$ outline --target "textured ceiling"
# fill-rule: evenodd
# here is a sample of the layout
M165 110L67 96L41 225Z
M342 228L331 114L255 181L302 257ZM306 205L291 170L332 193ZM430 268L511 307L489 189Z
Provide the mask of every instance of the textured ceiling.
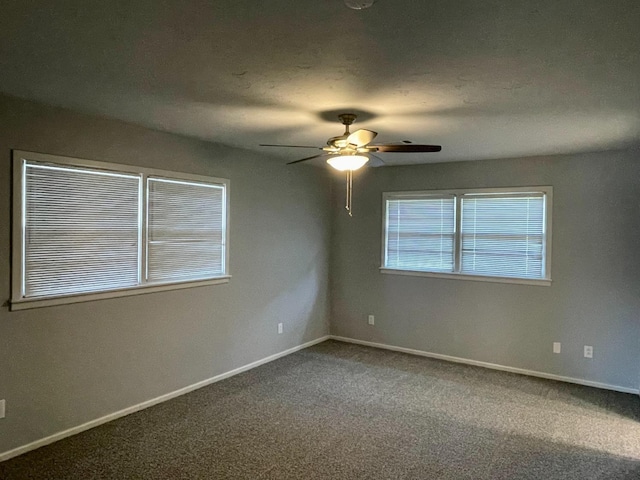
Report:
M259 151L289 159L311 155L313 151L260 148L258 143L287 143L323 145L328 137L343 133L334 116L341 111L362 112L357 125L381 132L377 140L387 142L406 140L443 145L441 154L382 154L388 164L495 158L612 149L640 142L640 3L636 0L501 0L379 0L370 10L350 11L341 0L216 0L200 1L154 0L118 1L4 0L0 17L0 92L137 123L151 127Z

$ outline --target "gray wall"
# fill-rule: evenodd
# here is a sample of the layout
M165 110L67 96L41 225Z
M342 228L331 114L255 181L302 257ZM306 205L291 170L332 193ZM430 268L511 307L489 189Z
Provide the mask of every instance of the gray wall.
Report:
M331 272L332 334L577 378L637 389L640 381L640 162L637 150L624 152L382 168L364 170L355 180L354 218L339 211L343 201L342 188L336 188L334 223ZM479 187L527 186L552 185L554 189L553 227L552 286L548 287L380 274L382 191L393 191ZM594 345L594 359L583 359L583 345ZM562 341L562 353L554 356L551 344L555 341ZM367 326L367 314L376 314L376 326Z
M13 448L197 382L328 334L328 255L330 224L330 184L319 169L285 167L282 161L269 160L250 153L117 122L0 96L0 291L6 300L10 295L10 232L11 148L229 178L231 182L230 217L230 267L233 278L226 284L15 312L9 312L6 304L0 308L0 397L7 400L6 418L0 421L0 453ZM285 334L277 335L277 322L285 322Z

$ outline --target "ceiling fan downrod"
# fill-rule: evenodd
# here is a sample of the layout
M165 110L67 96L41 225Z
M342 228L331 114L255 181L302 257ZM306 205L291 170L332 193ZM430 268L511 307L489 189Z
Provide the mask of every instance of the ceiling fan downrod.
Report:
M346 203L345 208L351 218L352 216L352 203L353 181L353 170L347 170L346 175L347 179L346 184Z

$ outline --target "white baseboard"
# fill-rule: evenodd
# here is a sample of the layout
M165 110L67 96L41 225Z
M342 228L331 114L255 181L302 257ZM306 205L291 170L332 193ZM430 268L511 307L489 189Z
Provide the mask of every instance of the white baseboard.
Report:
M90 429L116 419L136 412L185 394L233 376L244 372L327 340L332 337L327 335L303 344L272 355L243 366L177 390L146 401L68 429L5 452L0 453L0 462L1 462L54 442Z
M615 391L634 394L640 394L640 390L632 388L612 385L592 381L531 370L524 369L469 359L402 347L367 341L346 337L331 335L330 338L339 341L406 353L421 356L470 365L483 367L491 369L565 382Z

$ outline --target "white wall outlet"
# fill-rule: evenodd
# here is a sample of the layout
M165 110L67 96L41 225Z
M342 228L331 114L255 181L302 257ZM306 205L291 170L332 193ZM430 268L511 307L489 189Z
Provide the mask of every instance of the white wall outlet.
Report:
M593 358L593 346L584 345L584 357L587 358Z
M278 334L282 334L283 332L283 323L278 323L277 329L278 333Z
M554 342L553 345L553 353L557 354L561 353L561 343L559 342Z
M368 324L370 325L374 325L375 323L375 319L374 315L368 315Z
M6 403L4 399L0 400L0 419L4 418L5 416L5 405Z

